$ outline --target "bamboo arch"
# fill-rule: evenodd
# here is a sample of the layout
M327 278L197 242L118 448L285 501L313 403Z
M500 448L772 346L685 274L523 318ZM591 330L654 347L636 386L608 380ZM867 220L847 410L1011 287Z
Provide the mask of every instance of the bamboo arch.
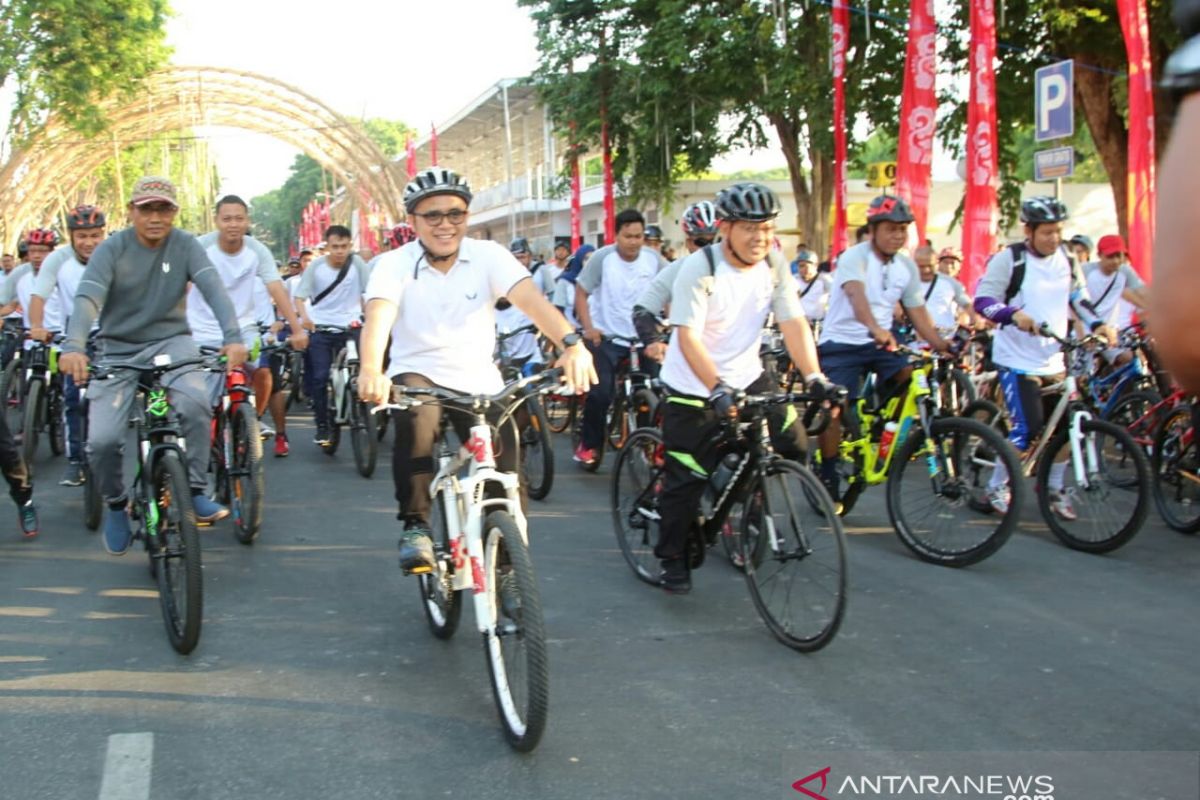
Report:
M0 241L11 246L26 228L49 224L63 199L70 196L124 143L196 125L231 127L267 134L299 149L332 173L342 185L366 194L394 219L401 218L402 178L393 164L360 129L313 96L270 77L226 68L174 66L152 74L131 100L111 99L100 106L110 125L104 133L89 141L52 116L38 133L0 167Z

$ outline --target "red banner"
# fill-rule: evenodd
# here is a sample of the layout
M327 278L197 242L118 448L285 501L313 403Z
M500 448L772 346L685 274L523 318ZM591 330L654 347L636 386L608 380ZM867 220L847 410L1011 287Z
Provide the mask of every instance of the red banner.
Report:
M914 211L916 239L919 245L925 242L931 181L933 148L937 106L936 89L936 27L934 16L933 0L911 0L905 78L903 90L897 159L896 193L910 203Z
M615 240L615 215L614 184L612 168L612 163L607 121L602 121L603 176L603 206L605 217L605 244L612 244Z
M571 204L570 221L571 253L574 254L582 244L581 229L581 181L578 155L574 148L574 142L572 142L571 169ZM572 123L571 127L573 135L576 124Z
M417 173L415 145L411 137L406 137L406 169L408 179L413 179Z
M831 233L831 261L848 247L847 218L846 168L847 152L845 117L845 91L844 86L845 60L849 31L848 11L845 0L832 0L832 65L834 84L833 131L834 139L834 197L835 209L833 229Z
M431 122L431 138L430 142L431 164L435 166L438 164L437 145L438 140L436 126Z
M969 293L974 292L976 282L982 275L994 248L997 211L997 183L998 179L997 148L996 93L994 66L996 42L994 0L971 0L970 13L971 36L968 74L971 78L967 131L966 190L963 220L963 266L959 277Z
M1130 261L1141 276L1148 281L1152 274L1152 254L1155 231L1156 178L1155 171L1155 126L1152 77L1146 4L1144 0L1118 0L1118 9L1128 57L1129 130L1128 139L1127 202L1128 244Z

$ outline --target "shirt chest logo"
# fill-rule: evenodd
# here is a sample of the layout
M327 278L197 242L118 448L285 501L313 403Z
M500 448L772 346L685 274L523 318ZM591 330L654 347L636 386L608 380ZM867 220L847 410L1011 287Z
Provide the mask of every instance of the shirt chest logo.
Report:
M164 274L169 273L170 269L170 262L164 261L162 265L162 270Z

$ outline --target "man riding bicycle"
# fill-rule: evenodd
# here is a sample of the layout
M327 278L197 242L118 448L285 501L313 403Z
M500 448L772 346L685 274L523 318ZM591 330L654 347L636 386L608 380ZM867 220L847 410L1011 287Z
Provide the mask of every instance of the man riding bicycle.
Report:
M470 394L495 394L504 384L492 358L496 347L495 302L505 297L564 352L556 365L564 369L567 382L582 390L596 380L591 357L580 338L534 284L530 275L501 244L466 237L472 193L466 181L451 170L435 166L419 173L404 189L405 206L419 239L384 255L375 268L367 292L367 318L361 341L360 399L375 404L388 402L392 384L421 387L438 386ZM430 571L435 566L429 524L431 483L434 473L433 450L443 410L432 404L396 413L393 475L399 514L405 529L400 544L400 565L405 574ZM516 472L519 462L518 442L511 422L502 428L496 462L501 471ZM382 372L384 350L390 333L391 342L387 375ZM448 419L465 435L463 415L451 414Z

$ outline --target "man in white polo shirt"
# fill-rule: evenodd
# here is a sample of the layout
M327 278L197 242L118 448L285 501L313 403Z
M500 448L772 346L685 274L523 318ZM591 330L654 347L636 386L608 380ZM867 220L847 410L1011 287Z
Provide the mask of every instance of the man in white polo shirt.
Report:
M500 244L466 237L470 189L466 181L449 169L434 167L420 172L404 189L405 206L419 239L381 257L373 272L367 292L367 316L361 344L360 398L369 403L387 402L393 382L408 386L441 386L458 392L495 394L504 386L493 359L496 344L495 301L505 297L565 352L557 364L564 368L568 382L582 390L595 381L591 356L561 314L549 304L524 267ZM400 517L406 529L400 543L400 565L405 574L429 572L435 564L429 528L430 485L434 471L433 448L443 410L431 404L395 414L393 473ZM516 472L519 455L514 426L508 423L500 432L498 468ZM460 413L448 416L465 440L469 422ZM383 355L390 333L392 340L387 376L382 373Z
M913 257L919 271L921 291L927 308L935 326L943 336L953 336L959 325L970 325L975 318L972 301L956 277L939 273L935 266L935 250L927 245L916 248Z
M1082 267L1088 291L1093 301L1095 315L1119 332L1132 324L1132 317L1135 310L1144 311L1149 301L1149 294L1145 284L1128 261L1126 245L1122 237L1116 234L1110 234L1101 237L1097 245L1098 262L1085 263ZM1131 362L1133 354L1128 348L1112 347L1104 351L1105 359L1115 367Z
M596 465L598 448L605 435L605 420L615 392L616 371L621 360L628 357L628 348L603 340L603 335L618 336L634 342L638 338L633 319L634 307L639 297L658 271L668 265L660 253L644 245L645 219L638 210L628 209L615 216L616 244L598 249L584 267L576 282L575 312L594 356L599 382L588 394L584 408L581 440L574 455L576 461L590 468ZM653 370L654 362L647 360L642 367Z

